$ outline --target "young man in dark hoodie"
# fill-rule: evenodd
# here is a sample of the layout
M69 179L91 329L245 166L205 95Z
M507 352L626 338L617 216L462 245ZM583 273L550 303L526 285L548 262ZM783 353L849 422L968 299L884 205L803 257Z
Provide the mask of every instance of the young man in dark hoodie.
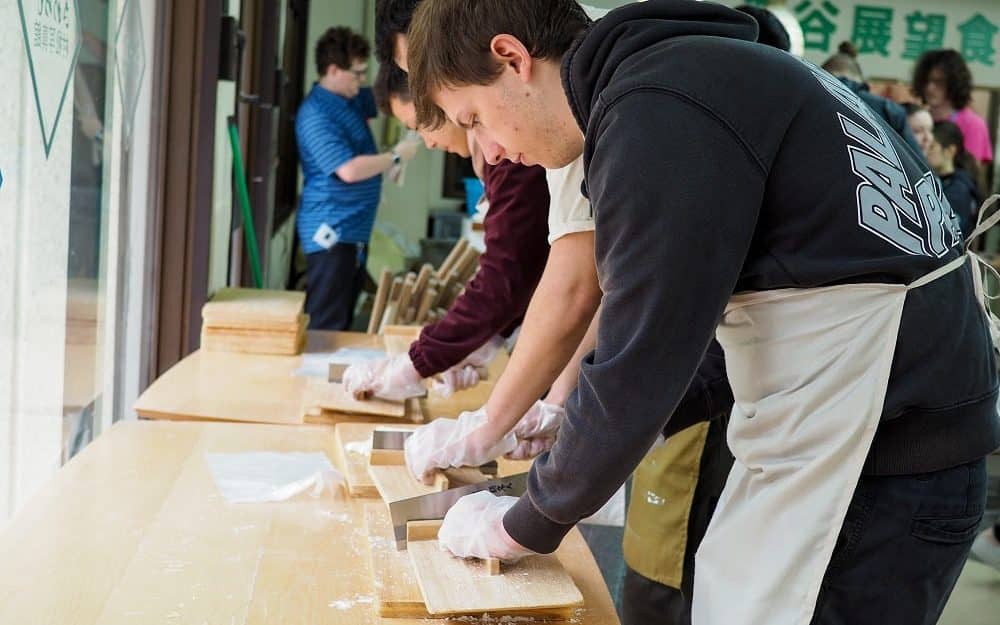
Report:
M695 562L693 621L696 625L904 624L936 622L961 569L985 506L985 455L1000 446L995 365L989 329L957 227L936 179L896 133L840 82L815 66L754 43L757 28L749 17L713 3L659 0L623 6L591 27L573 0L425 0L418 9L408 34L410 83L421 124L432 126L446 119L473 130L488 159L561 167L583 153L586 183L596 219L596 257L603 297L597 349L586 357L558 439L533 465L527 495L518 499L480 493L461 499L446 517L438 538L457 555L513 560L534 552L551 552L578 520L598 509L633 470L674 411L714 334L723 347L735 402L727 436L736 460Z

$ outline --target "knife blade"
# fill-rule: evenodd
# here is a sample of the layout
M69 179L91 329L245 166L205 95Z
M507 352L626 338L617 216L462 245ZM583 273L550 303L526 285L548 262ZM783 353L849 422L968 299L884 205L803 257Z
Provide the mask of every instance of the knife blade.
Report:
M389 508L397 550L406 549L407 523L411 521L442 519L451 507L461 498L467 495L482 491L488 491L499 496L520 496L526 492L528 473L520 473L443 491L396 501L389 504Z

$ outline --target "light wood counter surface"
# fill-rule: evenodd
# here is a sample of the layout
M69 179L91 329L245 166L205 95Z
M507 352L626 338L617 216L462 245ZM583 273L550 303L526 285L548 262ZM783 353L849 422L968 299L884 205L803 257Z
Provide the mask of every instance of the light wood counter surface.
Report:
M134 409L142 417L150 419L233 421L292 425L304 424L302 401L307 379L292 373L301 366L301 356L274 356L198 350L185 358L152 383L137 400ZM455 417L464 410L473 410L482 406L509 360L507 354L502 351L489 366L489 378L474 387L445 399L432 391L423 402L424 413L428 418ZM343 347L365 347L385 349L383 336L360 333L309 331L306 352L331 352Z
M205 459L205 453L247 451L321 451L336 463L334 427L305 425L293 428L270 425L195 422L133 421L118 423L65 466L0 533L0 622L22 625L200 625L444 624L437 620L377 619L372 608L373 593L362 504L373 501L325 493L316 499L306 494L285 503L229 504L217 492ZM617 625L613 606L596 564L578 532L572 532L558 553L585 597L585 605L573 622L595 625Z

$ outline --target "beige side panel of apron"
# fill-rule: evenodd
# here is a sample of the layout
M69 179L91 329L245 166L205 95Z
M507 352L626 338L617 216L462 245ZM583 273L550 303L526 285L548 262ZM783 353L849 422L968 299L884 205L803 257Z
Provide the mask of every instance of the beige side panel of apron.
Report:
M693 425L672 436L661 445L650 451L634 473L631 496L626 521L623 545L624 558L629 567L646 578L677 589L681 587L688 532L688 523L695 490L698 482L702 457L709 429L708 422Z
M724 349L735 403L727 435L735 462L717 508L696 557L693 615L694 625L808 625L814 612L819 588L881 416L906 290L904 285L865 284L813 289L771 291L733 297L716 334Z

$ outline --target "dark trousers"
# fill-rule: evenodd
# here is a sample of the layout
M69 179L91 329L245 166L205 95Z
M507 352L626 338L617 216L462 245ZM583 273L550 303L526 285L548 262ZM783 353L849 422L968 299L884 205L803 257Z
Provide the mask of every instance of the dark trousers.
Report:
M898 476L861 476L821 587L811 625L931 625L936 624L965 563L985 509L987 486L985 458L964 465L926 474ZM627 623L690 623L690 594L657 583L628 570L625 579L623 604ZM752 528L748 528L747 540L752 540Z
M364 283L367 246L363 244L339 243L329 249L307 255L305 312L310 315L309 328L317 330L348 330L352 323L356 301Z
M901 476L863 476L855 493L822 584L812 625L933 625L937 622L965 563L985 510L987 486L986 461L982 459L953 468L925 474Z

